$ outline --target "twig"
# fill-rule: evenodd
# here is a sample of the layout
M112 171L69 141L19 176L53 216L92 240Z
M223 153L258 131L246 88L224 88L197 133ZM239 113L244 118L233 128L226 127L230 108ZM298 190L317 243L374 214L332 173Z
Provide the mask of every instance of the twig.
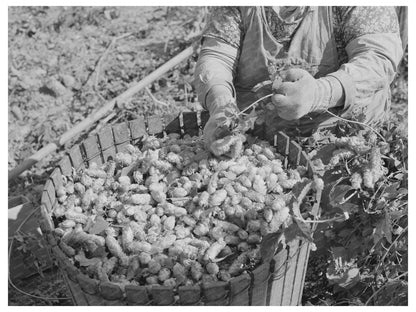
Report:
M187 89L187 85L185 81L184 86L184 90L185 102L185 106L188 107L188 98Z
M65 297L54 298L52 297L43 297L34 295L26 292L20 289L15 285L11 279L10 273L10 269L11 255L14 241L15 237L13 236L9 246L8 259L9 268L8 271L8 281L9 283L14 289L23 294L34 298L45 300L68 300L71 298ZM35 209L21 222L15 232L19 232L25 223L36 213L39 208L39 207Z
M163 106L167 107L170 105L167 103L165 103L159 100L153 95L148 87L146 87L144 88L146 92L151 98L155 104L159 104Z
M341 205L345 204L347 202L358 193L357 189L356 191L346 198L341 201L340 204Z
M171 35L170 37L169 35L165 42L163 51L164 51L165 54L167 51L168 46L171 39Z
M251 108L259 102L269 97L273 96L273 93L262 97L251 104L240 112L237 114L240 115L242 114L246 111Z
M345 220L345 216L343 215L342 215L328 219L318 220L302 220L306 223L316 224L321 223L325 223L332 222L340 220Z
M383 186L383 183L380 183L380 184L376 191L370 199L370 201L368 205L368 209L365 210L365 212L370 211L370 209L375 198L377 194ZM381 198L381 193L380 196Z
M375 292L371 295L369 299L366 301L365 306L367 306L372 299L383 289L390 283L388 282L393 282L400 279L402 277L408 275L408 271L405 272L393 279L387 282L382 286Z
M358 125L364 126L368 128L376 134L385 142L386 142L385 138L378 132L375 129L368 125L364 123L347 119L341 117L334 114L327 109L325 112L338 119L349 123L360 124Z

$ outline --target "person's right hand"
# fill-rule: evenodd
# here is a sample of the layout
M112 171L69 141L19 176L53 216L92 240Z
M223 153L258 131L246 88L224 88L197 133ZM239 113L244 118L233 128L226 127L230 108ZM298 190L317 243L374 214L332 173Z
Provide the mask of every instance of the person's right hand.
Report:
M228 140L224 141L224 138L231 135L228 125L224 124L224 117L227 115L232 115L238 113L238 109L233 99L226 103L222 103L222 105L214 105L215 109L210 112L210 117L204 128L204 139L206 148L216 156L220 156L227 153L230 149L231 145ZM226 141L228 146L224 146Z
M245 138L239 136L231 135L230 127L226 123L226 116L232 116L237 114L239 110L231 93L224 89L220 90L216 89L207 99L207 107L210 112L210 117L204 128L204 132L203 136L206 149L218 157L223 155L234 158L241 148Z

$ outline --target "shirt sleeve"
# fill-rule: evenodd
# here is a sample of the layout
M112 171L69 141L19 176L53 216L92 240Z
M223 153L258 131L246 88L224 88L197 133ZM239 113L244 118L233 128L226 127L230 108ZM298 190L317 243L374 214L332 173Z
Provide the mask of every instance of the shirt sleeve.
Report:
M199 57L197 62L193 81L198 97L199 101L204 108L210 110L210 103L209 99L216 99L215 90L214 86L218 85L227 87L229 91L228 95L230 99L235 98L236 95L233 83L237 65L237 49L234 47L218 39L206 38L203 43Z
M241 44L243 24L239 8L235 7L215 7L210 9L207 24L203 32L203 40L201 49L194 75L194 85L197 92L199 101L204 108L209 109L209 99L215 99L216 95L214 86L219 85L227 87L229 91L228 97L232 98L235 97L235 92L233 82L236 70L238 59L238 55ZM224 97L223 92L220 96Z
M377 91L384 89L388 89L390 84L393 80L403 53L402 48L397 17L394 7L339 7L337 14L338 23L344 46L348 56L348 62L342 65L339 70L334 73L330 74L339 80L344 88L345 98L344 108L347 110L356 107L362 107L376 98Z
M241 48L240 47L241 39L244 35L244 29L240 9L237 7L211 7L208 16L206 25L202 35L205 38L211 38L223 41L223 42L232 46L237 49Z

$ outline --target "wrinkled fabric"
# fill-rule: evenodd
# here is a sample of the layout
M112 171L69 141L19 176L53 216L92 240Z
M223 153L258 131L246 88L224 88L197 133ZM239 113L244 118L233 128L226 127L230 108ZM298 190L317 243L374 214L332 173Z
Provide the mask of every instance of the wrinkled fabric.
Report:
M337 79L343 87L345 96L344 107L333 109L333 112L347 118L354 114L362 113L367 123L373 123L382 119L390 105L389 86L393 79L402 55L401 43L396 12L390 7L310 7L291 36L289 46L275 38L268 23L264 7L244 7L238 8L228 7L224 9L215 8L204 33L204 38L211 38L233 50L236 57L229 62L229 66L218 65L214 59L222 59L221 50L216 50L216 56L208 57L203 44L196 72L210 59L208 70L215 70L219 77L221 71L227 72L227 83L234 86L238 104L241 109L255 101L259 97L251 90L256 84L269 79L268 67L273 59L292 57L304 59L311 67L313 75L317 78L329 75ZM271 132L281 130L292 131L298 134L306 134L317 128L331 126L336 120L327 114L319 113L311 113L297 120L289 122L271 114L266 121ZM205 97L203 93L208 91L210 82L201 83L196 76L196 85L200 100ZM228 16L222 16L221 9L226 11Z
M401 37L403 50L405 50L408 43L408 7L406 6L398 6L400 7L396 7L396 12L398 17L400 29L400 35Z

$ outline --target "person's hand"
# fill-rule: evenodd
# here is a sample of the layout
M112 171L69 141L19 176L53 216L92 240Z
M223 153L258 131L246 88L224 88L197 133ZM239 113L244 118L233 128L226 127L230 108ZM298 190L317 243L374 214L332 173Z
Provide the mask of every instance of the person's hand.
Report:
M210 117L204 128L204 140L206 148L216 156L226 155L233 158L242 145L243 141L242 138L236 136L232 136L229 127L224 122L224 117L228 115L229 116L238 113L238 109L234 101L231 100L227 103L222 103L222 105L215 105L218 103L212 103L215 108L210 114ZM219 102L224 99L218 99Z
M296 68L285 71L282 74L282 83L276 85L273 89L272 103L279 116L286 120L293 120L298 119L316 109L322 99L322 88L320 82L305 70Z

